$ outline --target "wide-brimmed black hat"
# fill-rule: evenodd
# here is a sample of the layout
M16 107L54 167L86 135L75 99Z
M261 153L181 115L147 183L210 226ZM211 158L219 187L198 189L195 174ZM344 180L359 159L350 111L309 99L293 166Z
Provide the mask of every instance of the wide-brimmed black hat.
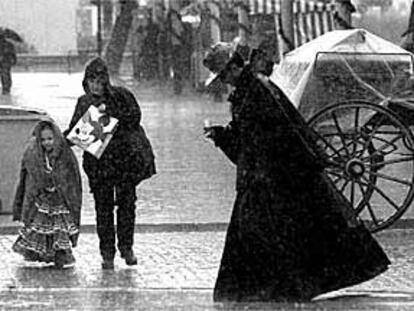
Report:
M218 79L221 79L231 64L235 64L240 67L244 67L244 60L242 56L237 52L233 52L230 44L220 42L213 46L207 53L203 60L203 64L206 68L210 70L212 74L206 82L205 81L206 87Z

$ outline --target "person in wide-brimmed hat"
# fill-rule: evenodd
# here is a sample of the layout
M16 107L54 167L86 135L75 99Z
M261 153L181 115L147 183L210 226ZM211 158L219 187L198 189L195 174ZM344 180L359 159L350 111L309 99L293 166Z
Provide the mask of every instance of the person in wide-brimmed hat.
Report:
M208 68L213 68L217 79L234 87L230 96L232 119L226 126L207 126L204 131L237 167L236 189L237 193L227 233L222 257L214 290L214 301L307 301L320 294L356 284L370 279L385 271L390 263L382 249L357 217L350 202L339 192L324 173L325 157L312 138L310 129L282 91L267 79L261 79L252 65L246 65L241 56L234 52L225 63L208 60L204 62ZM260 56L259 50L253 58Z

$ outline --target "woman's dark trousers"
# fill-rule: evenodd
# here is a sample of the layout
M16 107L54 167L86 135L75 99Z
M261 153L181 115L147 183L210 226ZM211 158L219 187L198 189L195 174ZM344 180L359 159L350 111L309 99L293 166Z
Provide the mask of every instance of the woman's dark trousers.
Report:
M118 206L116 213L117 219L116 234L118 242L118 249L122 254L128 250L132 250L134 234L135 213L136 190L134 184L123 184L119 185L102 185L93 192L95 203L97 222L97 231L100 243L100 252L103 259L113 259L116 251L115 246L115 236L114 213L115 205Z

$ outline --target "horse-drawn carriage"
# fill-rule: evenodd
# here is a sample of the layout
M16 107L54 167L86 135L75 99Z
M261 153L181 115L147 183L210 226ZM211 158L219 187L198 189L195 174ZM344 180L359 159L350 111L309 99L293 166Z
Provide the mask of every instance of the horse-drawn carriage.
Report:
M414 87L410 86L414 63L413 55L397 46L363 30L357 29L327 33L287 54L281 64L274 70L271 79L281 87L317 134L318 143L327 154L331 164L326 168L326 172L336 186L350 201L361 218L366 220L371 231L378 231L389 227L406 212L414 198L414 138L409 126L414 124Z

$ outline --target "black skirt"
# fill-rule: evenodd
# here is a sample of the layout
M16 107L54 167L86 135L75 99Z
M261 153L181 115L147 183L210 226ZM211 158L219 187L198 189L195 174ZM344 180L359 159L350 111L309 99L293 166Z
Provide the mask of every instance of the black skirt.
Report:
M385 271L390 263L385 253L361 222L356 218L350 204L323 173L315 173L293 186L267 181L254 181L243 191L238 192L227 233L224 250L214 292L214 301L307 301L320 294L357 284L370 279Z

